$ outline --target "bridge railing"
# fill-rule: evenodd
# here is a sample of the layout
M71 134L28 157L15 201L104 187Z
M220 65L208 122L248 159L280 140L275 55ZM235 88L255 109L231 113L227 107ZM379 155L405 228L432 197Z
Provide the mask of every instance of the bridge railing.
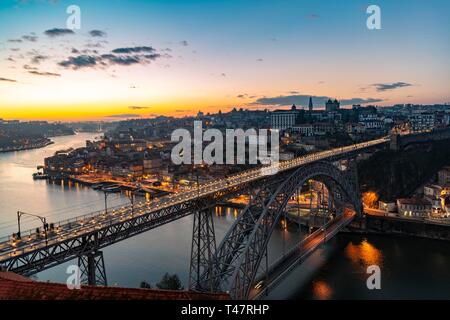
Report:
M69 225L71 223L75 223L80 222L93 217L98 216L105 213L105 209L102 209L82 215L54 222L48 222L51 223L56 227L60 227L65 225ZM15 234L11 234L6 236L0 237L0 244L14 240L18 240ZM36 234L36 228L26 229L28 230L21 231L21 238L31 236ZM119 209L130 207L130 205L119 205L112 207L108 208L108 212ZM41 230L41 228L43 227L39 226Z

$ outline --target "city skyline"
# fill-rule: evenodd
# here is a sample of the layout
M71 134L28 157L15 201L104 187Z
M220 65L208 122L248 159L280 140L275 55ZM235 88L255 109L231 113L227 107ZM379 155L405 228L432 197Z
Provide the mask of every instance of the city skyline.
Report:
M307 107L310 95L316 107L329 97L339 99L343 106L357 104L393 105L397 103L433 104L450 102L448 87L450 80L448 57L450 24L445 14L450 5L447 1L422 2L418 1L378 1L382 16L382 30L368 30L366 24L368 3L363 1L316 3L305 1L286 2L282 6L276 1L169 1L134 1L125 5L119 1L77 1L81 11L81 30L66 30L67 8L72 2L62 1L4 1L0 6L0 94L1 118L15 118L23 120L114 120L132 117L151 117L157 115L183 116L204 112L227 111L234 107L271 110L294 104ZM121 15L125 9L128 16Z

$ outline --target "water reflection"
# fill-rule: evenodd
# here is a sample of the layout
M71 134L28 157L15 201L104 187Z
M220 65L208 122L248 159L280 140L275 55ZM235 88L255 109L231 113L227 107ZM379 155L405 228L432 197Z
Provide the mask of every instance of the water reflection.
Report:
M331 298L332 294L332 290L328 284L324 281L320 280L313 282L313 291L314 299L321 300L327 300Z
M383 257L382 252L378 249L366 239L358 244L351 242L346 246L345 251L346 257L349 258L354 265L356 269L367 269L368 266L375 265L382 267L383 261Z

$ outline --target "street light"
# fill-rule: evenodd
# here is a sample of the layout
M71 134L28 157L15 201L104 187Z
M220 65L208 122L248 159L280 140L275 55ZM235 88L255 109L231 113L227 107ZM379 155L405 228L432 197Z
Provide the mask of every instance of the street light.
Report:
M46 245L48 245L48 239L47 235L48 225L46 221L46 217L41 216L34 214L27 213L19 211L17 211L18 229L18 234L17 232L18 239L21 239L21 228L20 221L22 216L25 215L36 217L41 220L41 221L43 224L43 226L45 234Z

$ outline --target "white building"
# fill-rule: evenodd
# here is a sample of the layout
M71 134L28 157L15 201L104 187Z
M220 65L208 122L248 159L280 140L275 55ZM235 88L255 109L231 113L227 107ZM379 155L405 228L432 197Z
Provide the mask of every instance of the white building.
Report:
M298 118L299 112L296 108L294 104L291 109L292 110L276 110L272 112L271 112L270 116L271 120L271 129L285 130L293 127L296 123Z
M430 216L432 209L432 205L430 201L426 199L416 197L414 198L410 198L398 199L397 202L398 214L408 217L426 217Z
M408 120L410 124L412 132L413 131L420 131L433 129L435 126L435 114L430 112L417 112L409 115L408 116Z

